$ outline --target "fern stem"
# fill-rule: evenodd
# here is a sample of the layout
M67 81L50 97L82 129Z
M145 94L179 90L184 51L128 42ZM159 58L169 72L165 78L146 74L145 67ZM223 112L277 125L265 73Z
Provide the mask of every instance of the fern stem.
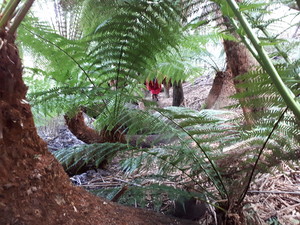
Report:
M119 77L120 77L121 65L121 60L124 52L123 51L125 44L123 44L120 50L120 54L118 63L118 67L116 79L116 90L118 89ZM114 109L115 107L114 114L115 119L117 116L117 114L120 108L120 105L121 99L118 93L117 93L115 98L115 102Z
M190 178L192 182L193 181L196 184L198 184L200 189L205 193L206 193L212 197L215 198L214 196L203 187L202 186L202 185L186 172L184 171L186 170L182 169L179 167L171 163L167 160L162 157L157 157L156 154L154 154L145 150L141 149L147 154L151 155L158 158L159 159L170 165L176 169L178 169L183 174ZM225 212L225 210L223 208L219 207L216 208L218 208ZM138 151L138 152L141 151L139 148Z
M1 19L0 20L0 28L1 30L4 29L4 28L7 24L10 19L11 19L11 15L13 14L21 0L12 0L8 2L8 4L5 9L3 13L3 15Z
M274 48L275 46L275 48L278 52L284 59L286 62L286 63L290 65L292 63L287 54L283 53L283 50L277 45L279 44L275 44ZM263 27L260 28L260 29L264 34L268 39L270 36L266 29ZM300 75L297 73L295 73L295 78L298 79L300 78Z
M197 146L201 151L209 162L209 163L216 174L220 182L223 189L223 191L221 191L219 187L214 181L215 180L211 178L212 182L216 185L215 186L219 191L221 196L224 198L223 193L224 192L229 204L229 196L226 188L223 182L222 178L217 169L215 166L214 162L212 161L206 152L198 142L188 131L173 120L169 117L158 111L160 114L168 119L178 127L185 133L195 142ZM211 177L207 172L205 168L201 167L203 168L205 173L206 173L208 177ZM198 161L196 157L194 155L194 159L195 157L196 161Z
M24 4L23 6L16 16L8 33L12 35L14 34L22 21L31 7L33 3L36 0L27 0Z
M237 204L240 205L241 203L244 199L246 195L248 190L249 190L253 177L254 179L254 174L259 161L262 154L266 146L272 135L277 128L280 122L283 118L285 114L289 108L287 106L286 108L280 116L279 118L274 125L271 132L269 134L263 145L259 151L259 153L256 160L252 170L248 181L245 189L239 199Z
M244 30L251 41L258 54L259 55L261 60L259 62L269 75L275 86L284 100L287 105L292 111L297 118L299 121L300 119L300 105L295 98L295 97L291 90L285 85L271 61L269 57L262 46L261 45L259 40L255 35L250 25L242 13L240 12L239 7L235 1L233 0L227 0L228 3L230 7L239 21Z

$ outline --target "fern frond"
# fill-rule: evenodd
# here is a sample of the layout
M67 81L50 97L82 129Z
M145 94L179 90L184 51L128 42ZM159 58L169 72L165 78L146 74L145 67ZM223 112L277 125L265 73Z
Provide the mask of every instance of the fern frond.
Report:
M139 186L131 185L122 197L120 198L119 203L126 205L133 206L143 207L144 208L148 206L150 202L152 206L153 210L158 211L160 210L166 198L170 199L172 201L176 201L180 202L185 199L189 199L193 197L206 201L205 196L199 193L189 193L183 190L169 186L160 184L151 184L146 186ZM104 189L92 190L91 192L98 196L104 197L110 199L116 194L119 188L108 188ZM152 177L150 178L154 179L159 180L159 177ZM148 198L144 197L148 195Z
M128 150L128 145L119 143L94 143L96 144L82 145L65 149L61 149L53 153L56 158L57 158L64 167L66 171L72 171L72 173L76 173L83 167L97 168L103 160L111 160L114 155L118 152Z

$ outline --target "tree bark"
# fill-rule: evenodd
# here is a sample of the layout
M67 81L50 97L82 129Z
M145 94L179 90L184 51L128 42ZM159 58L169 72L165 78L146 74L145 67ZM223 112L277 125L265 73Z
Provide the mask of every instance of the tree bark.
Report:
M170 89L172 85L171 86L171 81L166 79L166 77L162 82L164 89L164 93L167 99L168 98L170 97Z
M220 95L222 89L226 74L224 72L220 71L218 72L217 72L215 77L210 91L208 96L205 101L205 109L209 109L213 108L214 105Z
M296 0L297 6L298 4L298 9L300 9L300 0Z
M238 76L246 73L252 70L256 63L254 59L250 54L250 53L246 47L241 43L233 41L228 40L224 40L224 42L223 42L226 55L227 59L227 66L230 71L232 74L233 80L236 88L236 92L239 93L246 91L242 88L238 88L237 85L243 82L236 79L234 79ZM256 110L254 109L246 106L245 103L250 100L248 99L240 99L240 104L241 104L246 123L248 125L253 125L254 122L253 113Z
M173 84L173 99L172 106L180 106L183 102L184 99L184 95L183 91L182 82L180 81L175 81Z
M66 115L65 118L66 124L71 132L80 140L88 144L97 143L103 143L108 142L113 143L117 142L126 143L125 137L123 133L117 128L114 129L110 131L103 129L100 133L95 130L87 126L84 120L84 116L82 111L80 111L74 116L70 118Z
M233 84L232 77L230 71L220 71L218 72L217 72L215 77L210 91L205 101L204 106L205 109L220 109L230 105L232 101L233 100L229 97L235 93L235 88Z
M191 221L181 221L151 212L117 205L106 200L98 198L79 188L72 186L68 177L61 166L53 156L47 150L46 144L37 134L32 115L30 105L26 102L25 97L27 89L22 79L22 66L18 51L14 43L14 36L8 36L4 30L0 30L0 37L0 139L0 169L1 173L0 180L0 224L25 224L36 225L45 224L49 225L60 224L153 224L192 224Z
M204 106L205 109L222 109L228 106L232 105L236 103L236 100L229 98L236 93L235 87L233 83L232 75L229 69L224 72L220 71L216 73L211 89L205 101Z
M144 148L148 148L152 147L154 143L158 145L161 144L165 144L174 141L174 139L165 139L160 136L162 135L146 135L148 136L142 135L125 135L122 131L117 128L113 129L112 131L108 131L104 129L100 132L97 131L89 127L85 124L83 113L81 111L71 118L65 115L66 124L71 132L80 140L88 144L99 143L103 143L107 142L114 143L118 142L121 143L129 143L131 146Z

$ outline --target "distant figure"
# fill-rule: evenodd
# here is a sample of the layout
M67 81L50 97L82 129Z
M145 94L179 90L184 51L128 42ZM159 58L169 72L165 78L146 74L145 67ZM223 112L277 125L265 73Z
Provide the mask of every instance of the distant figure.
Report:
M146 82L146 86L149 91L151 91L152 97L153 100L158 101L158 95L161 91L161 84L158 83L157 79L153 79L152 81Z

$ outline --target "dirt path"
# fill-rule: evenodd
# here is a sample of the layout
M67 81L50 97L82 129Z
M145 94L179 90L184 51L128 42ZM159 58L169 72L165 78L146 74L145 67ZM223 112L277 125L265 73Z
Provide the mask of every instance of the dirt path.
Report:
M208 76L204 76L198 78L191 82L187 82L183 83L184 101L183 105L186 107L197 110L199 110L204 103L206 98L207 97L212 85L213 79L213 77ZM163 107L172 106L172 94L173 90L174 89L170 88L170 96L168 99L162 91L159 95L159 99L158 103L159 107Z

